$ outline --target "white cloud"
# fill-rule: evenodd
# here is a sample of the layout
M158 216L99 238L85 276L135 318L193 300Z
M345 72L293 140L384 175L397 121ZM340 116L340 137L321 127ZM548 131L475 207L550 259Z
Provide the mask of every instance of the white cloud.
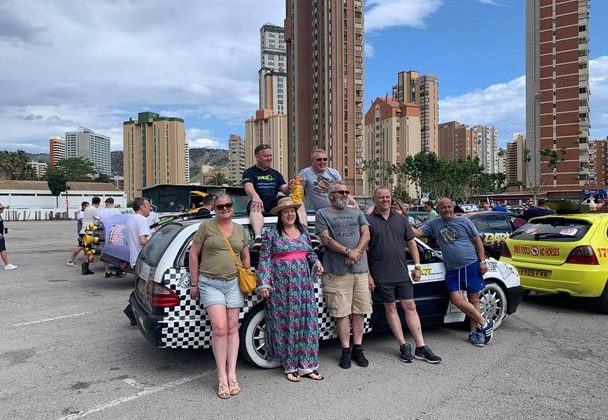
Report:
M517 132L525 132L525 76L520 76L507 82L494 84L482 89L455 96L447 97L440 100L439 109L440 123L456 120L467 125L485 124L497 127L503 145L506 140L510 140L512 135ZM590 103L591 139L604 138L608 135L608 56L602 56L590 61Z
M425 19L440 8L443 3L443 0L368 0L365 15L365 30L368 32L384 29L392 27L405 26L417 28L423 28Z
M373 57L375 53L375 49L373 45L369 42L367 40L364 45L364 50L365 58L369 58Z
M112 134L112 148L122 148L122 122L144 110L168 109L182 118L220 120L234 125L254 112L258 105L259 29L266 22L282 25L284 17L284 0L232 0L228 8L225 2L185 0L169 7L162 1L99 0L94 2L81 2L20 0L16 1L0 1L0 55L3 63L0 81L0 124L3 128L2 147L11 149L18 145L30 144L28 151L48 151L48 137L85 126L103 134Z
M476 0L480 3L487 5L500 6L507 7L506 5L499 3L493 0Z
M206 148L223 149L227 149L226 143L210 138L212 137L209 130L197 128L186 129L186 138L188 142L189 148Z

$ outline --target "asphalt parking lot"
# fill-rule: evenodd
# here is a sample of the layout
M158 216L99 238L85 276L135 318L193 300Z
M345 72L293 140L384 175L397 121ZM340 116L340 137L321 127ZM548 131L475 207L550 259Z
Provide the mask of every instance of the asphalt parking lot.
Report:
M0 271L0 284L3 290L0 311L4 324L0 348L0 417L8 419L71 419L198 418L310 418L355 419L395 418L420 419L495 418L552 418L601 419L608 414L608 316L595 313L588 301L548 295L530 295L513 316L508 317L489 346L477 349L466 342L464 328L457 326L424 329L426 342L444 361L437 366L418 361L408 365L399 361L396 343L388 333L366 335L364 345L371 366L341 370L337 365L339 350L335 339L321 344L321 370L327 379L320 382L305 380L298 384L286 382L280 370L259 370L239 361L238 373L243 393L226 401L217 398L213 357L211 351L180 351L155 349L121 313L132 287L132 278L104 279L102 264L92 265L95 275L80 276L80 269L64 265L75 240L75 221L63 222L8 222L7 248L13 264L20 266L16 271Z

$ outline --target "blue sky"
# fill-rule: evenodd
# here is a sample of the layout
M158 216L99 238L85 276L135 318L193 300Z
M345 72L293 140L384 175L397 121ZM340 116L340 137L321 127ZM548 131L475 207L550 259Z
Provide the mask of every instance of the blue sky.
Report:
M225 147L230 133L244 135L244 121L255 113L258 101L259 27L265 23L283 24L285 0L182 1L166 14L166 3L159 0L98 0L94 2L75 2L64 0L0 0L0 55L3 65L0 78L0 125L3 129L0 148L10 150L24 149L29 152L48 152L48 137L84 126L111 137L113 150L122 150L122 122L142 111L152 111L185 119L190 147ZM484 124L497 126L503 147L514 133L525 131L525 0L366 0L366 107L376 96L389 95L398 71L413 70L438 76L440 85L440 122L456 120L469 125ZM608 1L592 0L590 29L591 113L592 138L605 138L608 134L608 40L607 31Z

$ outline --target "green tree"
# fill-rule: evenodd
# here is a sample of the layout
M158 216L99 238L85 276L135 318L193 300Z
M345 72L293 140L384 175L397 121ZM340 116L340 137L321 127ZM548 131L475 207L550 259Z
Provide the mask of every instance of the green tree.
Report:
M376 181L376 172L379 168L379 163L375 160L365 160L363 163L363 170L366 174L368 189L369 189L368 194L371 196L373 192L378 185Z
M225 174L221 172L219 172L215 174L209 179L209 185L213 185L220 186L224 185L229 184L229 181Z
M50 191L51 191L52 195L56 197L56 206L59 207L58 202L58 196L63 192L67 190L67 178L60 168L55 165L47 170L45 177Z
M110 178L108 175L104 174L99 174L95 179L94 181L98 183L107 183L111 182Z
M11 152L4 150L6 151L0 151L0 179L11 179L15 180L32 179L36 179L35 174L29 163L30 159L26 152L22 150L19 150L15 152Z
M97 172L93 164L88 159L77 157L73 158L68 158L60 160L55 166L62 172L68 181L75 182L89 182L93 180L97 174Z

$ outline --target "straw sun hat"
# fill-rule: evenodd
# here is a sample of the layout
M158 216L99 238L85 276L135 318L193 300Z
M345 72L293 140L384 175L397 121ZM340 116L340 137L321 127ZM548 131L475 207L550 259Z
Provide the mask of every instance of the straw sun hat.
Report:
M284 197L279 200L277 206L271 209L271 213L275 215L277 215L283 210L287 208L292 208L296 209L300 207L302 203L297 203L293 201L291 197L287 196L288 197Z

